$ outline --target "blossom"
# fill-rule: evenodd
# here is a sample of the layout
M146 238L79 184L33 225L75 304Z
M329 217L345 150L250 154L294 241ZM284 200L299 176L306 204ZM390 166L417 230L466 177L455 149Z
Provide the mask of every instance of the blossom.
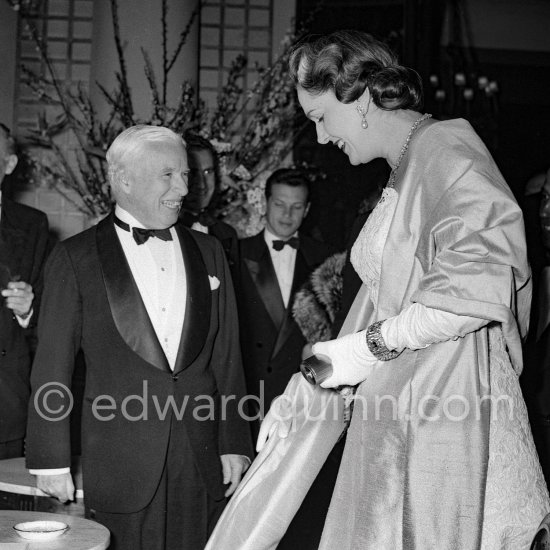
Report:
M249 171L241 164L235 168L232 173L232 175L238 179L248 181L252 179L252 177Z
M212 145L218 154L224 154L228 153L232 151L233 147L232 143L223 141L220 141L216 139L211 139L210 141Z
M164 126L181 135L188 130L195 131L211 142L219 158L220 188L211 207L213 214L235 226L241 236L257 233L263 226L265 214L264 188L266 178L274 169L284 167L296 136L296 115L293 86L288 73L287 65L290 49L298 37L289 31L285 37L281 55L268 67L256 67L258 78L250 90L243 89L244 76L251 73L246 57L239 54L231 65L224 85L212 108L199 98L190 82L181 83L179 96L174 103L167 103L166 85L170 70L180 54L193 19L198 16L200 5L196 8L175 49L162 68L162 74L158 81L148 53L142 49L145 73L151 98L152 111L148 118L137 118L133 106L133 100L127 78L123 44L118 17L117 0L112 1L113 28L120 68L115 89L109 92L99 84L100 89L112 110L107 122L101 121L85 87L64 86L56 79L52 61L30 11L34 0L9 0L15 10L21 8L21 18L31 29L31 33L47 71L45 77L25 70L26 82L43 101L61 108L61 116L54 120L47 119L45 114L39 116L38 129L30 135L32 144L51 150L58 159L49 165L40 167L42 180L55 180L54 187L63 194L70 190L76 192L78 199L77 207L91 216L105 214L113 207L109 186L105 185L105 150L122 129L138 123ZM69 151L55 140L67 130L74 134L78 147ZM165 26L167 5L163 1L161 22ZM162 47L167 51L166 35L164 31Z

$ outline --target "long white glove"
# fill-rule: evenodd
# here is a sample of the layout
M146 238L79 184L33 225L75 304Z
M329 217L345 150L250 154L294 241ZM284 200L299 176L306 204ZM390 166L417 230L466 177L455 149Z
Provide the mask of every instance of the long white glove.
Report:
M427 307L419 303L413 303L402 311L399 315L386 319L381 326L381 333L386 346L389 349L401 351L405 348L416 350L424 348L431 344L456 339L476 330L487 324L487 320L473 317L458 315L448 312Z
M279 437L285 439L291 431L293 420L295 416L295 407L291 398L287 394L282 394L273 400L269 410L261 423L255 450L259 453L265 445L268 439L276 432Z
M333 373L331 377L320 384L325 388L332 388L344 385L356 385L366 379L380 362L369 350L366 341L366 329L360 332L349 334L331 341L315 343L312 349L313 353L328 356L332 363L333 369Z

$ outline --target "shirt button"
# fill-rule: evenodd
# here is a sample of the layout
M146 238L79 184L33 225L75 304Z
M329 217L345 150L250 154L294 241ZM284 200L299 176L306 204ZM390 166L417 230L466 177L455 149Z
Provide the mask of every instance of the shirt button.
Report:
M162 310L164 313L166 310L166 308L163 307Z
M165 268L163 267L161 267L161 271L164 272L165 270Z
M164 342L167 343L168 342L168 338L164 338Z

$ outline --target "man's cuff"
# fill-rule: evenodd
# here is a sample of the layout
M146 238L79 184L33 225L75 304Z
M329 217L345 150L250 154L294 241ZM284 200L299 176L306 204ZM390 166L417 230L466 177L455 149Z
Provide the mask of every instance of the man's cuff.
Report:
M15 315L15 317L19 325L23 328L28 328L30 322L33 315L33 309L31 309L29 313L24 317L18 316L20 315Z
M70 467L63 467L65 468L47 469L29 469L29 473L33 475L60 475L68 473L70 473Z

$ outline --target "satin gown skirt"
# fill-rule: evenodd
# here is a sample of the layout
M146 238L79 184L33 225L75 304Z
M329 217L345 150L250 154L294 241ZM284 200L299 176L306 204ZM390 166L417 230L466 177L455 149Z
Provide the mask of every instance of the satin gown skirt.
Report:
M292 400L293 413L296 417L290 434L284 440L273 434L254 461L226 507L207 545L205 550L274 550L282 537L334 445L344 430L343 411L343 401L336 392L310 386L298 372L291 379L285 391Z

